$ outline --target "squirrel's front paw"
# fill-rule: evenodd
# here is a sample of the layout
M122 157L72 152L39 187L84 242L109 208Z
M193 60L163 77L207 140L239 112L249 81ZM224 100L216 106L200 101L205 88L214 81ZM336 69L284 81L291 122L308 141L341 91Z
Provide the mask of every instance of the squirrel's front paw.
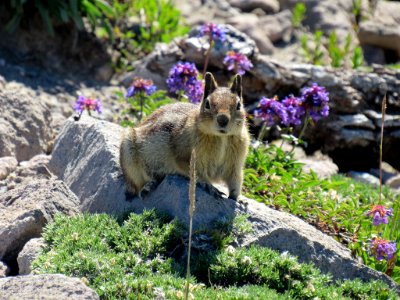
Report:
M229 198L236 201L238 200L239 194L234 191L231 191L228 198Z
M226 197L225 193L222 192L213 186L213 185L206 183L201 182L199 184L206 192L210 194L214 197L219 199L224 198Z

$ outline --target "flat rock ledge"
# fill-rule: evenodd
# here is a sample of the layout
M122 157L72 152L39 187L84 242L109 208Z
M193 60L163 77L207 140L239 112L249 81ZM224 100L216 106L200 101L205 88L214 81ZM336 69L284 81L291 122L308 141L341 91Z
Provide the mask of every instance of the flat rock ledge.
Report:
M69 118L57 139L50 164L50 168L63 180L80 199L83 211L112 213L119 214L129 209L139 213L145 209L155 208L179 219L183 224L188 224L188 211L189 207L188 192L189 181L185 178L177 175L168 176L148 193L144 199L134 198L127 196L125 190L125 183L119 165L119 136L122 132L122 128L116 125L86 117L77 122ZM287 213L275 210L253 200L242 197L238 202L225 198L213 196L199 185L196 190L196 207L193 223L194 229L201 227L209 227L216 221L223 219L228 219L241 214L247 214L253 228L253 232L245 236L240 242L240 246L246 246L256 244L274 249L282 252L286 251L298 257L300 261L313 263L324 272L332 274L335 279L352 279L359 278L363 280L379 279L385 281L392 287L399 289L396 285L388 276L359 263L351 257L350 251L341 244L300 219Z
M0 299L15 300L29 300L33 299L50 300L68 300L72 299L77 300L96 300L100 298L94 291L83 283L80 279L68 277L60 274L46 274L44 275L31 275L12 277L0 278Z

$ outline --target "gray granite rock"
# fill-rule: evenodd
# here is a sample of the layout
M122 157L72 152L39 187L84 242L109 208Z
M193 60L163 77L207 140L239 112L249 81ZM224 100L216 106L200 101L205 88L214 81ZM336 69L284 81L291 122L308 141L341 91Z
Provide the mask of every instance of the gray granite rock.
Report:
M15 258L26 242L32 238L40 236L43 228L53 217L57 213L62 213L70 215L74 214L78 212L78 200L74 194L68 189L64 183L58 180L50 179L52 180L38 180L26 185L20 185L14 189L0 195L0 259L8 259Z
M360 43L364 45L369 45L376 46L380 48L389 49L394 51L400 57L400 24L392 22L384 22L380 21L382 17L380 17L374 20L369 20L361 22L360 26L359 35Z
M400 174L398 174L390 178L386 181L386 185L387 185L392 188L397 190L400 189Z
M259 19L258 27L262 29L271 42L276 42L280 40L289 40L290 36L293 29L291 21L292 15L291 10L284 10L276 14L264 16Z
M363 172L350 171L349 173L348 171L348 176L349 176L355 180L360 182L369 184L375 187L379 186L379 178L376 177L369 173Z
M119 164L119 147L121 135L123 131L122 127L112 123L95 119L84 115L79 121L74 121L73 118L68 119L57 138L49 165L50 170L62 180L77 196L80 200L80 210L89 212L121 213L129 210L132 205L127 199L125 193L125 186Z
M19 272L19 275L26 275L31 273L31 265L33 261L37 258L45 244L43 238L33 238L26 243L21 251L18 255L17 260Z
M18 162L15 157L11 156L0 157L0 180L2 180L6 178L9 174L17 168L18 164Z
M41 299L46 300L68 300L72 299L81 300L98 300L99 296L90 288L84 284L84 282L77 278L68 277L60 274L48 274L44 275L32 275L12 277L2 278L0 280L0 299L21 300Z
M9 269L7 265L0 261L0 278L5 277L9 274Z
M279 2L276 0L229 0L230 5L239 9L245 12L250 12L258 8L262 9L265 13L274 14L278 12L279 12Z
M223 43L220 41L216 41L214 46L211 51L210 56L209 65L221 68L225 68L223 60L229 50L230 51L240 52L250 58L250 59L258 53L258 50L255 43L247 34L243 33L230 25L221 25L225 33L225 40ZM199 31L199 27L195 27L189 34L188 38L181 40L180 46L185 55L185 59L189 61L202 65L204 61L204 55L209 47L209 43L206 37L198 37Z
M308 172L311 170L317 174L318 178L328 178L338 173L338 167L332 160L332 159L328 157L330 156L324 155L319 151L310 156L308 156L304 158L299 159L299 163L300 162L304 164L303 169L303 171Z
M8 88L0 91L0 156L15 156L18 161L23 160L27 160L37 154L47 152L49 148L49 144L53 136L51 125L52 119L49 108L40 101L35 101L25 90Z

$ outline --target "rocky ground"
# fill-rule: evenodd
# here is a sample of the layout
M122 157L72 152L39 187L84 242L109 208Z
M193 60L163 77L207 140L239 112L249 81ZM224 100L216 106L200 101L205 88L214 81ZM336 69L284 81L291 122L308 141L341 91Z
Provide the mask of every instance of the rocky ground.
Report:
M380 103L385 94L388 100L384 146L384 182L393 189L400 189L398 150L400 146L400 71L374 65L367 71L356 71L306 65L300 51L299 36L321 29L327 35L335 29L340 41L344 41L346 34L351 33L353 47L361 43L368 63L383 64L397 62L400 56L400 2L379 1L372 14L367 1L362 1L362 10L367 17L358 22L352 13L351 1L306 1L307 15L302 28L293 28L291 21L292 9L296 1L287 0L225 1L191 1L176 1L192 30L188 37L181 38L168 45L159 44L150 55L134 63L136 67L133 73L117 76L107 83L92 80L84 71L77 76L56 71L42 64L34 65L19 61L7 51L0 49L0 241L0 276L29 274L30 265L41 245L39 238L43 228L57 212L75 214L81 211L114 213L132 209L139 211L147 206L166 209L173 215L186 220L186 216L180 214L183 206L185 180L178 177L167 177L146 202L126 198L123 181L118 164L118 136L122 129L118 124L124 104L117 101L116 91L123 91L135 75L152 79L159 88L165 88L165 79L171 66L179 60L195 61L201 69L204 46L196 36L196 25L209 20L226 24L229 47L247 53L255 67L244 77L244 88L247 107L250 113L260 96L286 95L297 92L305 85L315 82L325 86L330 93L332 114L305 134L309 142L307 153L299 149L296 157L324 178L339 171L372 184L378 184L378 155L381 120ZM251 200L238 205L226 200L216 200L199 188L199 212L195 224L209 221L218 215L238 211L251 213L256 231L244 241L242 245L259 244L298 255L302 261L312 261L324 271L333 273L336 278L379 278L395 286L389 278L360 264L351 258L349 251L332 239L296 218L287 214L276 212ZM73 104L79 94L92 95L103 100L104 113L96 120L84 117L79 123L71 119ZM49 285L41 286L43 294L58 287L57 294L64 295L66 290L80 295L81 299L97 299L97 295L75 279L66 280L56 275L46 275ZM42 280L36 276L0 279L0 291L19 291L21 285L37 286ZM220 62L226 51L226 46L211 51L210 68L219 82L227 82L229 75ZM219 201L214 216L207 205L211 201ZM174 203L165 203L164 193L176 195ZM106 79L105 67L97 71L98 79Z

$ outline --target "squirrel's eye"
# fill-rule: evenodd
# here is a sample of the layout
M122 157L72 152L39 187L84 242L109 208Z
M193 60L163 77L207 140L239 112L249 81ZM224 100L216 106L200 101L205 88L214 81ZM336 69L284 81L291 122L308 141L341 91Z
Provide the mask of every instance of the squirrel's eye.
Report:
M236 109L239 110L241 109L241 103L239 102L238 101Z
M206 109L210 109L210 104L209 100L206 100L205 103L205 107Z

